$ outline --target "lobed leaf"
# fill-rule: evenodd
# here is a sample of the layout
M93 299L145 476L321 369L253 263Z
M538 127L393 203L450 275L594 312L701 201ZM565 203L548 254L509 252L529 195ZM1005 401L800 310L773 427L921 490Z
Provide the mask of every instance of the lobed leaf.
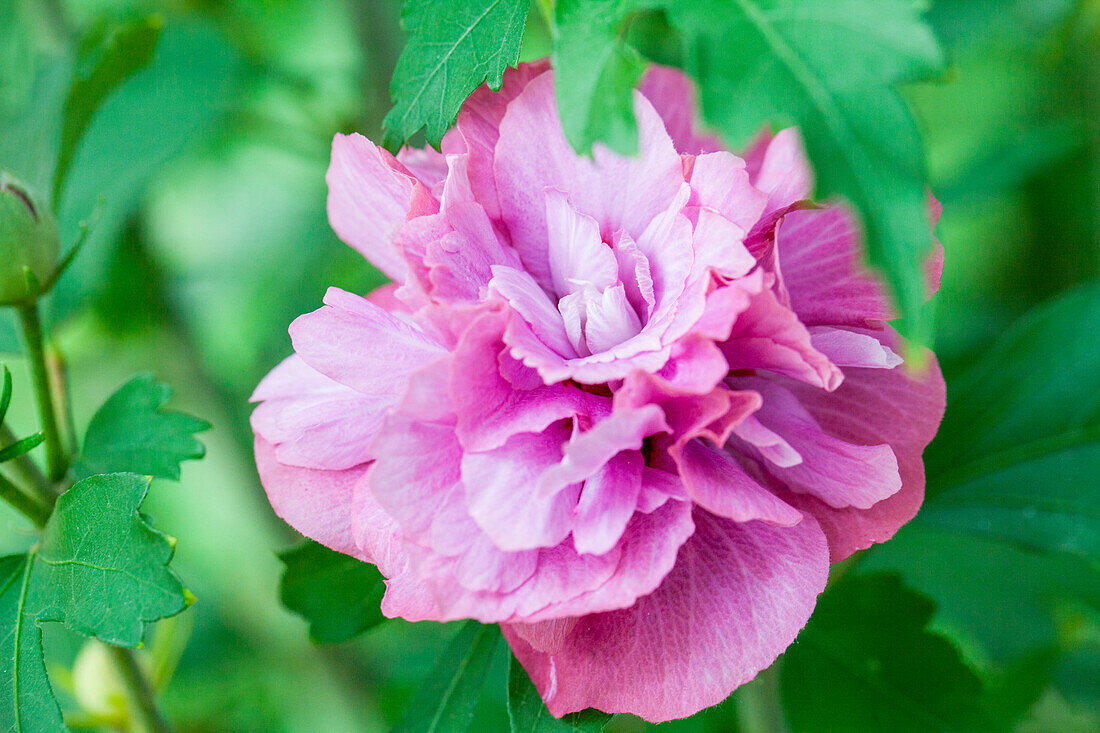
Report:
M374 566L330 549L316 542L308 541L279 555L285 566L280 588L280 594L283 605L306 619L310 626L310 638L316 643L328 644L347 641L386 621L379 607L385 591L384 578Z
M180 613L188 604L188 594L168 565L174 552L175 540L154 529L138 511L151 481L150 477L116 473L85 478L60 497L33 555L34 581L43 604L38 619L64 622L70 629L110 644L133 647L141 643L145 624Z
M394 733L457 733L468 730L484 679L500 636L498 628L494 625L482 625L474 620L465 623L449 644L431 672L414 695L403 717L394 729Z
M904 732L981 729L980 683L948 640L926 629L935 607L932 602L902 585L896 574L880 574L843 578L823 594L813 617L783 658L780 681L781 696L788 720L795 733L884 730Z
M169 386L156 382L151 374L142 374L129 381L105 402L92 418L85 436L83 450L74 470L79 476L110 473L132 473L179 480L180 463L185 460L202 458L206 448L192 435L211 427L206 421L178 412L163 409L173 393Z
M484 81L495 90L502 84L504 69L517 63L529 2L524 0L406 0L402 13L402 25L409 34L408 41L398 60L391 83L391 93L395 107L385 116L383 144L394 153L418 130L425 128L428 142L437 148L444 134L453 123L464 100Z
M16 733L52 733L66 729L46 673L41 642L41 622L62 622L70 629L111 644L132 647L140 645L146 624L181 612L189 603L189 595L168 565L173 553L174 541L151 527L138 510L150 484L150 478L128 474L97 475L79 482L59 499L37 545L26 554L0 557L0 730Z

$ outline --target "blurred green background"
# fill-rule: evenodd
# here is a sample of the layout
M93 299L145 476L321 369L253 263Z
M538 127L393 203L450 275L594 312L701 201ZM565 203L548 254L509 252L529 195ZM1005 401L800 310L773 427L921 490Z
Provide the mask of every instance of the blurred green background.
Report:
M56 341L68 359L77 424L84 425L98 404L133 372L150 369L176 389L175 406L212 421L206 460L185 465L181 484L156 483L145 508L160 528L179 538L175 568L200 601L171 624L162 624L152 650L183 649L163 703L181 731L374 731L390 727L453 631L439 624L392 621L350 644L322 648L309 643L306 624L279 604L280 552L299 540L269 509L252 464L248 396L259 379L291 350L286 327L296 315L317 308L329 284L364 293L383 280L326 225L324 177L333 133L357 130L376 140L388 105L388 81L402 43L398 1L308 0L41 0L0 0L0 165L47 191L51 183L40 162L55 143L58 111L77 60L77 41L99 25L155 12L165 22L153 61L106 100L78 149L58 212L64 243L74 242L80 221L97 212L89 242L47 305ZM932 188L945 207L938 233L948 252L943 288L934 302L938 325L936 348L950 381L1026 310L1070 287L1100 278L1100 4L1094 0L943 0L929 14L948 54L949 68L940 82L906 90L926 134ZM918 526L861 561L868 567L891 568L938 604L932 627L948 632L972 667L993 680L1022 664L1050 664L1054 670L1024 702L1019 730L1100 730L1096 688L1100 663L1097 567L1075 556L1039 557L1021 549ZM472 729L506 730L504 681L507 657L501 644ZM5 314L0 322L0 350L17 375L15 427L33 430L33 416L16 335ZM64 700L80 639L50 625L45 642L54 682ZM27 547L30 525L0 507L0 553ZM692 722L664 726L676 730L731 730L736 725L730 702ZM547 53L548 33L533 11L524 45L527 58ZM77 668L76 685L96 683L95 665ZM617 719L615 730L641 730L641 721ZM661 34L656 22L639 25L638 33Z

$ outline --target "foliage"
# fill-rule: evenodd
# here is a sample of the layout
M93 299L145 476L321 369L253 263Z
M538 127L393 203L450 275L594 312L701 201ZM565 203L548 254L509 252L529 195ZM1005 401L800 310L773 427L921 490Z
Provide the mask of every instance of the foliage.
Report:
M980 683L947 639L926 630L936 605L904 587L895 575L871 575L857 578L844 578L823 595L812 619L783 658L781 682L784 707L794 732L883 730L902 731L980 730Z
M466 730L469 726L485 675L500 637L499 630L494 626L484 626L472 620L464 624L452 640L409 704L405 714L394 730L399 733L447 733Z
M289 609L303 616L310 624L310 638L316 643L340 643L356 637L382 623L385 619L379 607L385 589L383 577L374 566L334 551L316 542L309 541L282 553L280 558L286 566L281 585L280 596L282 603Z
M78 475L86 475L124 471L178 480L181 461L202 458L206 449L192 434L210 428L209 423L179 412L163 409L171 397L171 389L168 385L157 383L150 373L135 377L120 388L98 410L88 426L80 459L73 469Z
M0 715L15 715L11 720L0 719L6 730L51 731L59 729L59 713L42 666L40 623L49 621L62 622L73 631L116 645L134 647L141 644L146 624L179 613L188 605L188 594L168 565L176 542L152 528L138 511L151 479L130 474L93 475L75 485L60 498L37 546L23 556L0 557L0 624L9 631L1 636L0 689L11 691L0 695Z
M409 41L398 61L391 85L394 107L385 119L385 146L395 151L416 132L426 127L427 140L437 148L443 135L454 121L463 101L480 83L487 82L491 89L499 89L505 68L517 63L528 3L524 0L454 0L445 4L428 0L411 0L404 5L401 24L409 34Z
M947 261L943 288L935 300L935 345L948 380L950 402L941 437L928 452L929 493L925 509L896 538L856 557L782 667L791 727L830 721L843 730L841 703L867 693L867 680L910 679L934 711L958 698L938 684L943 673L976 694L989 730L1090 730L1100 722L1095 497L1094 284L1100 276L1100 134L1100 36L1093 2L938 0L925 17L944 47L949 69L935 84L894 84L932 60L926 26L912 4L560 0L541 15L520 2L444 54L425 43L462 35L432 21L475 5L420 1L405 10L409 35L389 145L424 127L437 144L466 94L485 78L492 82L540 32L549 39L565 129L576 148L633 149L630 91L647 61L679 64L698 78L703 111L717 130L738 144L762 125L818 120L810 147L822 191L863 199L867 221L890 195L905 200L903 234L924 225L924 183L941 200ZM178 619L195 623L175 681L162 694L166 709L186 730L371 730L391 728L449 640L452 627L391 622L336 650L310 646L300 621L280 609L275 588L285 568L272 558L288 537L265 509L251 468L246 398L259 377L287 353L286 322L316 304L329 283L365 293L382 278L338 243L324 221L324 176L332 133L355 129L378 140L399 45L399 2L176 3L0 0L0 71L0 165L45 193L61 186L56 213L67 250L101 200L83 252L42 305L72 374L74 413L83 420L137 367L156 369L216 423L207 467L188 468L180 491L153 491L147 502L161 524L182 537L177 563L204 600ZM62 725L45 670L61 693L76 643L60 623L46 625L45 664L23 587L43 566L26 552L38 535L12 513L0 514L0 633L0 671L8 681L19 643L19 688L23 730L57 730ZM773 67L757 94L734 94L756 49L774 60L777 46L750 19L796 7L791 24L812 13L845 12L868 23L773 25L775 36L819 66L839 116L827 121L784 67ZM504 730L506 710L534 731L548 720L521 669L504 674L498 653L456 720L478 730ZM363 596L327 595L372 571L338 558L326 589L292 583L291 603L309 618L313 637L345 637L378 609ZM162 9L163 25L148 59L123 54L131 70L84 113L65 121L84 97L74 84L108 59L98 42L153 25L140 13ZM911 664L852 679L831 666L815 681L829 698L790 697L790 676L821 660L810 639L832 628L849 667L904 642ZM11 442L36 432L21 363L11 360L15 382L1 469L12 476L38 455L32 445ZM896 169L903 191L851 178L852 161L821 154L847 125L880 171ZM869 253L907 283L911 318L923 244L903 235ZM752 701L738 693L727 703L666 730L734 730ZM930 174L925 179L902 98L916 111ZM5 314L0 314L0 352L18 351L21 343ZM853 589L896 590L873 614ZM155 539L132 511L117 516L116 529ZM65 173L58 174L63 129L78 131ZM346 631L321 620L351 600ZM485 645L497 632L470 626L462 639ZM14 705L2 700L0 730L13 728ZM806 49L813 39L836 35L845 41ZM856 72L835 83L833 61ZM641 722L615 720L609 729L642 729ZM853 122L849 111L863 107L876 113ZM60 25L39 10L60 6ZM169 572L158 556L146 569Z

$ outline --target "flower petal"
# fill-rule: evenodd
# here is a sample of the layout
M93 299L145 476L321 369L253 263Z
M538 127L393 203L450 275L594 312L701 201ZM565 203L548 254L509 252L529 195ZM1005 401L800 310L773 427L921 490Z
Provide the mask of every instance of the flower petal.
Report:
M552 714L559 716L591 707L613 713L632 713L655 723L685 717L725 699L733 689L757 676L792 642L809 617L828 576L828 553L823 533L811 517L790 529L757 523L735 523L696 510L694 535L680 550L676 565L655 592L640 599L629 609L583 617L565 634L558 634L551 653L534 647L510 625L501 626L507 640L534 682Z

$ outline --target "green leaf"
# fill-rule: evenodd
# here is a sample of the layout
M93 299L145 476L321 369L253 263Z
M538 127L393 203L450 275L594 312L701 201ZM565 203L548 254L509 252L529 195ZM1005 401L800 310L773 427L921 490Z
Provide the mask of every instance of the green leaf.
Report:
M113 474L88 477L61 496L36 548L33 580L44 603L39 619L64 622L70 629L110 644L133 647L141 643L145 624L180 613L188 604L188 594L176 576L167 566L173 555L175 540L151 527L138 510L149 488L150 477L130 474Z
M31 583L32 561L27 555L10 555L0 558L0 730L16 733L53 733L65 729L58 703L52 691L45 667L41 642L41 630L37 616L37 603Z
M59 204L61 190L77 147L101 102L116 88L132 75L150 63L162 25L160 17L151 17L136 21L111 33L101 44L92 39L85 39L81 62L87 70L77 75L70 88L65 102L53 197L55 207Z
M92 418L85 437L83 451L75 470L81 476L105 473L125 472L179 480L180 464L183 460L203 458L206 449L192 434L210 428L209 423L182 413L163 409L173 393L169 386L156 382L151 374L142 374L132 379L107 400Z
M951 383L948 411L935 443L928 451L929 498L918 517L920 522L1020 544L1032 550L1070 553L1095 562L1100 559L1100 534L1095 531L1100 515L1100 353L1100 286L1094 285L1071 292L1034 310L1003 335L999 342L963 376Z
M937 44L915 0L713 0L687 3L666 3L669 20L685 39L686 67L699 83L704 117L736 146L752 138L764 123L798 124L816 173L819 197L844 196L861 212L866 241L866 260L884 274L913 339L926 343L931 329L920 311L926 295L923 262L932 245L921 141L914 119L892 84L930 74L940 62Z
M946 639L925 629L934 611L934 603L903 586L897 575L884 574L844 578L826 591L808 625L784 656L780 681L782 700L791 728L798 733L887 730L891 732L980 730L980 682L962 661L957 650Z
M612 719L612 715L591 708L559 719L551 715L528 674L513 656L509 664L508 693L508 711L512 733L600 733Z
M402 719L394 729L394 733L458 733L468 730L482 685L500 635L496 625L484 625L469 620L457 633L413 697Z
M410 37L398 60L391 84L394 107L384 119L384 146L394 152L425 125L427 141L438 148L443 135L455 120L462 103L481 83L487 82L492 89L500 89L505 68L517 64L529 0L406 0L402 13L402 25Z
M45 670L41 640L41 622L63 622L68 628L111 644L132 647L140 645L146 624L183 611L190 597L168 565L173 553L174 541L150 527L138 510L150 484L150 478L127 474L95 475L76 484L60 498L38 544L28 554L0 557L0 730L22 733L54 733L65 728Z
M278 555L286 567L281 583L281 600L284 606L305 618L310 623L310 638L316 643L340 643L356 637L386 620L379 608L385 589L384 579L374 566L330 549L311 540Z
M552 63L555 70L555 89L566 137L578 152L589 153L594 142L602 142L620 154L631 155L637 152L638 134L633 109L633 90L646 66L640 55L622 39L629 12L655 3L642 0L559 0L555 6L555 25Z

